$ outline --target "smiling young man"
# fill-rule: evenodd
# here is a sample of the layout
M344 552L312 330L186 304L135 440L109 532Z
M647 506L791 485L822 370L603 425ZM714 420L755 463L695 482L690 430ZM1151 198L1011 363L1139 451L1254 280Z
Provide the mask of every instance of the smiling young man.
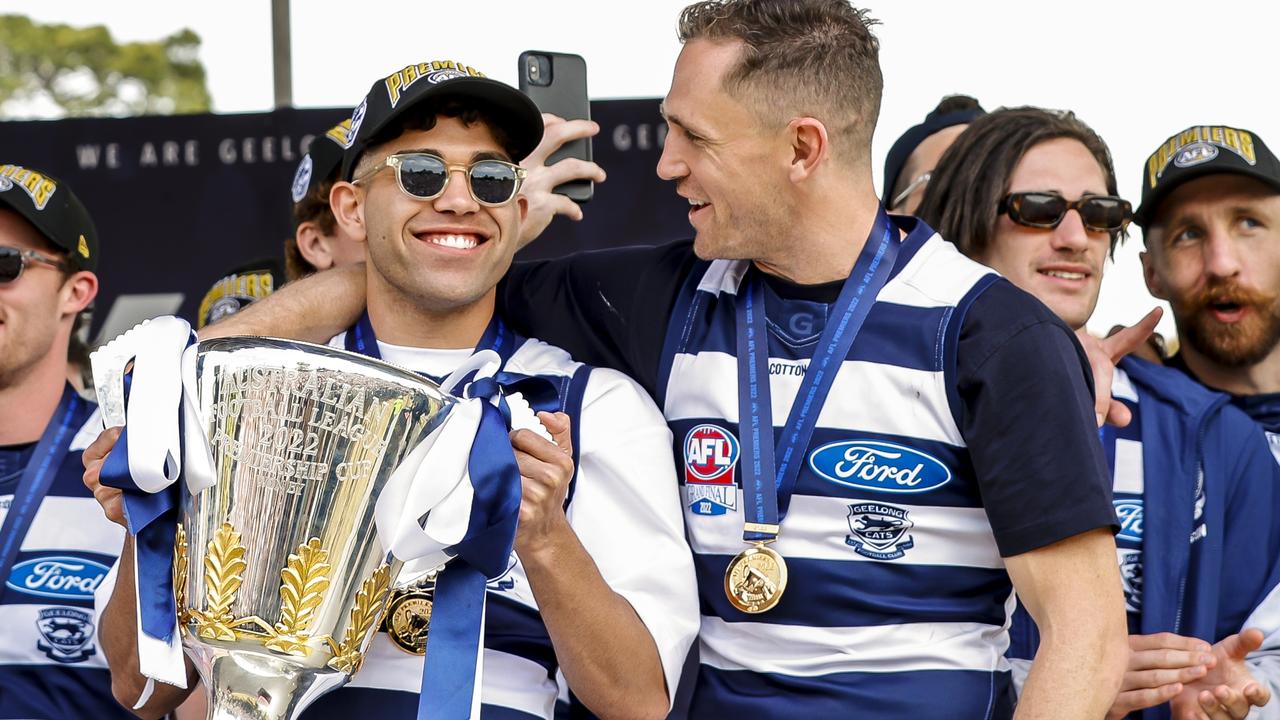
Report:
M377 82L354 114L340 182L335 183L329 200L338 226L367 247L367 313L331 343L440 379L480 350L496 351L510 380L552 390L540 416L560 447L524 429L511 434L524 486L514 552L508 572L488 584L481 718L550 718L556 702L558 669L584 706L602 717L662 718L668 712L685 656L696 631L696 603L691 559L683 534L669 449L670 435L654 405L634 383L615 371L586 368L555 347L514 334L495 310L496 285L510 265L528 205L519 191L524 171L512 162L537 147L544 124L533 103L523 94L456 62L413 64ZM378 633L354 682L312 706L304 718L347 718L371 711L384 718L416 718L424 648L418 635L393 622L388 633ZM103 616L104 647L117 674L117 696L131 701L142 691L143 679L132 670L137 648L131 592L114 594ZM167 686L160 688L141 712L151 718L173 707L185 693ZM86 482L94 486L101 456L89 458ZM122 566L118 587L130 588L129 568Z
M0 580L0 718L52 720L73 717L127 718L131 715L112 700L106 662L98 646L93 618L93 591L106 575L122 536L121 528L105 521L79 479L81 452L100 426L94 404L79 397L67 381L67 351L76 318L97 295L97 234L86 210L67 185L35 169L5 163L0 166Z
M1243 717L1253 705L1268 703L1267 675L1275 670L1245 656L1263 639L1257 629L1241 635L1247 617L1263 604L1279 579L1280 533L1272 512L1280 502L1280 470L1272 461L1261 431L1221 393L1207 391L1177 371L1126 357L1116 370L1111 392L1128 405L1133 420L1123 429L1108 424L1100 432L1113 478L1114 504L1121 521L1117 552L1129 623L1130 660L1120 693L1106 717L1170 718ZM1002 109L978 120L958 139L934 174L920 213L946 236L963 238L960 248L1035 296L1074 329L1083 328L1095 309L1108 253L1122 237L1130 217L1130 203L1116 196L1116 179L1109 152L1101 138L1072 114L1033 108ZM1025 666L1035 654L1039 639L1034 626L1021 611L1015 618L1009 655Z

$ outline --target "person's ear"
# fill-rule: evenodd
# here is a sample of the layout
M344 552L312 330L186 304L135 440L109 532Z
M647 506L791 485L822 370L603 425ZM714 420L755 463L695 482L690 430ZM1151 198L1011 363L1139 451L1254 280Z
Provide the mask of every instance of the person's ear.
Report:
M328 269L334 265L334 259L329 240L320 229L319 223L312 221L306 221L298 225L295 231L295 240L299 252L306 261L318 271Z
M338 224L347 236L358 242L365 242L367 238L367 232L364 215L365 205L365 193L360 187L348 182L340 181L335 183L331 189L329 198L330 208Z
M88 271L79 271L69 276L64 282L60 290L59 313L65 316L73 316L86 308L98 294L99 284L96 274Z
M801 182L811 177L818 167L830 155L830 140L825 125L819 120L809 117L801 117L790 120L785 131L790 144L791 156L789 177L792 182Z

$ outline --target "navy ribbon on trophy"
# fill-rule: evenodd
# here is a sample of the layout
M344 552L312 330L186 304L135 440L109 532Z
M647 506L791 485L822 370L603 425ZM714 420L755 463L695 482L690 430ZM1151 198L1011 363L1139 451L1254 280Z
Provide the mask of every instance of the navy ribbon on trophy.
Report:
M130 470L130 445L126 426L100 469L100 484L122 490L124 510L129 532L135 539L137 586L153 590L137 597L142 630L149 636L165 642L172 640L177 614L173 589L173 547L183 483L180 469L170 485L157 492L149 492L139 487ZM179 438L185 431L181 395L170 411L176 412ZM126 375L124 382L126 400L131 390L132 379ZM186 347L195 343L195 334L190 333Z
M479 394L473 382L468 388L469 397L485 400L480 424L468 458L468 471L474 494L466 537L453 548L459 555L437 576L431 626L419 702L418 718L426 718L429 712L436 717L453 718L469 717L474 693L474 669L477 655L481 652L480 635L487 581L505 572L513 548L521 496L521 481L508 433L508 419L489 401L494 395ZM494 383L484 386L493 394L501 389Z

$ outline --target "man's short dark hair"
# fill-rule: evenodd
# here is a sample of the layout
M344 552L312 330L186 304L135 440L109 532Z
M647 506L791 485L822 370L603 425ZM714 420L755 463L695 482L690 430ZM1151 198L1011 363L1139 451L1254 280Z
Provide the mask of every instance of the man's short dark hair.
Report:
M977 110L981 110L981 105L977 99L967 95L958 94L943 97L931 114L943 115L962 111Z
M927 114L923 122L909 129L894 142L886 156L883 182L886 190L881 202L891 211L897 209L893 201L905 192L908 186L919 178L918 167L914 173L904 173L911 157L923 142L942 130L959 125L966 125L986 112L977 99L967 95L957 94L943 97L934 109Z
M1033 107L1001 108L974 120L946 151L933 171L917 215L969 257L981 257L987 250L995 234L1000 205L1009 188L1014 171L1026 152L1039 143L1060 138L1076 139L1089 150L1103 171L1108 194L1117 195L1117 184L1112 160L1106 144L1093 130L1069 111L1054 111ZM1124 230L1111 233L1111 250L1127 235Z
M879 42L869 29L877 22L845 0L707 0L687 6L679 19L678 32L681 43L699 39L741 41L745 48L735 67L725 75L725 91L748 102L760 118L782 125L797 115L810 116L822 121L831 135L841 134L849 140L838 151L848 159L869 160L871 141L880 108L883 80L879 62Z

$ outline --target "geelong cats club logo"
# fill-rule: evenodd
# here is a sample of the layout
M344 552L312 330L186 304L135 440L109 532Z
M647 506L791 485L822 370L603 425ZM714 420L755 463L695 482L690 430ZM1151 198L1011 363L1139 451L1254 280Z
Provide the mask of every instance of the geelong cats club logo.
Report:
M42 639L37 641L37 648L52 660L62 663L73 663L82 662L97 652L92 643L95 629L88 612L66 607L55 607L40 610L36 625Z
M874 560L895 560L904 556L905 552L915 546L913 538L906 533L915 525L908 517L909 511L890 505L879 503L856 503L848 506L848 522L851 534L846 537L846 543L860 555Z

